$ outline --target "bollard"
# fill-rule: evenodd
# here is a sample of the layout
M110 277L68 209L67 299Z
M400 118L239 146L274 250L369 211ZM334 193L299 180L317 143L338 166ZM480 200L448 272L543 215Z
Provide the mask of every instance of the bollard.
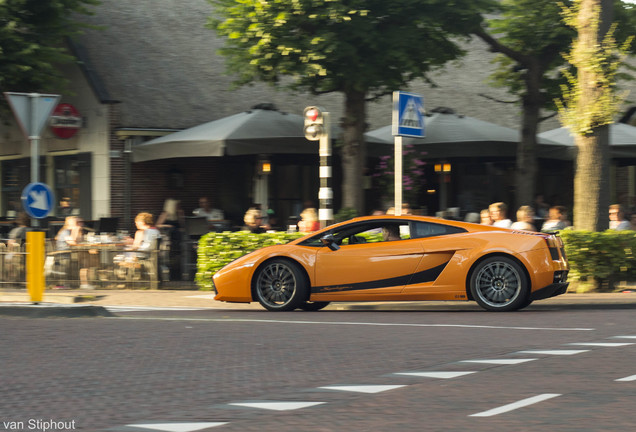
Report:
M26 278L27 290L32 302L37 303L42 302L45 286L45 276L44 272L45 252L45 233L40 231L27 232L26 239Z

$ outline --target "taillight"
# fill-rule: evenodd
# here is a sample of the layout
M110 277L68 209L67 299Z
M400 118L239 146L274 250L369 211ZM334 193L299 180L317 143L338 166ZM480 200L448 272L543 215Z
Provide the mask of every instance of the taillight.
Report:
M559 251L561 248L563 257L565 258L565 252L563 248L563 243L561 238L553 235L548 236L544 237L548 247L552 260L558 261L560 258Z

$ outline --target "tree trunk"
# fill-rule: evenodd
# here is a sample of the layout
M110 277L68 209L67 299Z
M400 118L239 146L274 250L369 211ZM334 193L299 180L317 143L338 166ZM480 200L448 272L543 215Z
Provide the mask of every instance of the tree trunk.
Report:
M542 104L540 81L541 77L541 70L535 65L531 65L526 72L526 85L527 91L523 98L523 107L521 137L516 156L516 176L515 174L516 197L515 208L524 205L532 205L534 197L538 170L537 157L537 133L540 111Z
M363 184L362 180L366 159L366 151L364 139L364 133L366 126L366 96L364 92L356 91L346 91L345 96L345 111L342 123L343 129L342 164L343 168L342 201L342 208L354 208L359 215L363 215L365 210Z
M608 146L609 136L609 126L605 125L594 129L594 134L587 136L575 135L575 142L578 148L577 163L574 184L574 217L573 224L576 229L594 231L601 231L607 229L609 225L608 210L609 204L609 150Z
M608 228L609 184L609 125L593 127L593 133L586 135L576 135L575 140L578 150L574 189L574 227L581 230L600 231ZM595 53L598 41L602 39L605 33L601 33L592 23L596 16L597 8L601 6L601 0L582 0L578 18L578 40L579 48L582 52ZM579 67L577 72L581 93L579 106L582 111L589 106L593 106L603 89L598 86L598 72L590 68ZM606 29L606 25L601 24L599 28Z

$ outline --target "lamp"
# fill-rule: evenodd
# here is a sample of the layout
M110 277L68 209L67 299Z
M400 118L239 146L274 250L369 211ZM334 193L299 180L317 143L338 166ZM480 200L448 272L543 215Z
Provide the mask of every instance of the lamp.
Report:
M272 166L270 161L268 160L260 160L259 162L258 173L262 175L263 174L267 175L271 174Z
M434 168L435 172L440 173L446 173L451 172L452 168L451 163L447 163L443 162L445 163L438 163L434 165Z

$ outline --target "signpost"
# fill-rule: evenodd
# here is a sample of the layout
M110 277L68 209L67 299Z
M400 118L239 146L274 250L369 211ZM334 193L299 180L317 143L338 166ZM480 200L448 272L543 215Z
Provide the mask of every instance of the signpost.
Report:
M40 134L47 122L52 112L60 99L60 95L31 93L26 93L4 92L4 93L25 136L31 142L31 180L34 184L39 181L39 144Z
M52 191L46 184L37 182L39 183L29 183L23 190L21 198L23 205L23 207L28 215L33 218L40 219L47 217L53 208L54 200L54 196Z
M319 200L320 204L319 209L319 218L321 229L332 223L334 218L333 213L333 191L331 187L332 168L331 163L332 150L330 136L330 114L321 108L314 106L305 107L304 114L304 125L305 137L311 141L319 141L319 150L320 164L319 173L320 179Z
M25 136L30 141L31 153L31 183L23 190L22 201L26 212L33 218L33 227L39 227L38 219L48 216L53 206L53 194L46 184L39 183L39 143L40 135L59 99L60 95L29 93L3 92L4 93ZM26 276L27 288L32 301L36 303L41 301L45 286L44 269L44 261L45 239L44 232L28 232L27 237L27 272Z
M393 121L392 126L395 144L394 153L394 161L395 181L394 185L395 195L395 215L401 215L402 211L402 194L403 172L402 155L403 151L402 136L419 137L425 136L424 123L424 114L423 101L421 96L414 94L397 91L393 92Z

